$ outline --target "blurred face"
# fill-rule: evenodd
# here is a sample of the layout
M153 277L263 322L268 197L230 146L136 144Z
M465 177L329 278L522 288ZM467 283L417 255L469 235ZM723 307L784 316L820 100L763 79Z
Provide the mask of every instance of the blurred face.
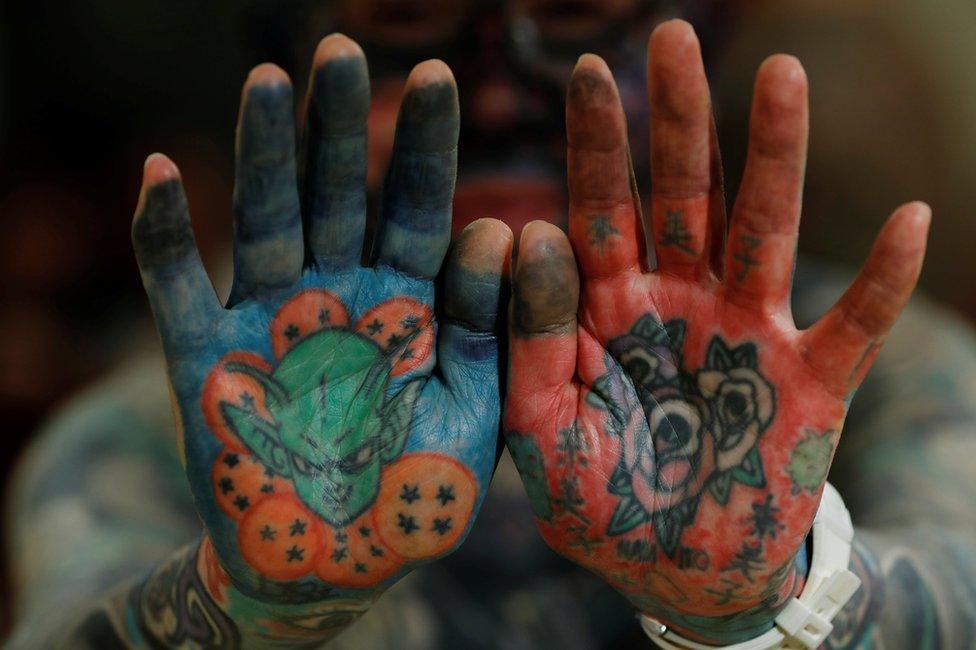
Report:
M426 57L443 58L455 72L460 90L462 123L458 183L455 199L455 229L460 229L476 218L489 216L504 219L517 232L528 220L545 219L563 226L566 212L563 103L565 83L579 55L590 50L606 58L614 70L630 122L635 166L639 174L647 165L644 77L644 45L652 24L674 14L670 0L512 0L491 2L472 0L350 0L340 4L335 17L336 27L364 45L373 77L373 105L370 123L370 186L379 188L389 155L402 83L411 67Z

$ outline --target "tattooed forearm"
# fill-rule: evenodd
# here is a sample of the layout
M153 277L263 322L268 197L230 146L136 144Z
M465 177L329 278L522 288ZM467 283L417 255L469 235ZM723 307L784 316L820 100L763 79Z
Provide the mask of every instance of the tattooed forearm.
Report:
M237 625L218 605L214 597L204 584L197 570L197 561L201 545L195 544L177 553L174 557L151 572L146 579L131 590L127 606L131 615L124 617L136 624L130 635L142 639L149 647L172 647L189 645L218 648L235 648L240 646L241 635Z
M873 647L893 649L946 648L971 648L976 642L976 552L971 540L953 530L934 529L873 533L860 531L854 545L850 567L861 579L862 587L834 620L834 630L825 645L830 649Z
M831 475L854 515L857 533L850 567L862 580L862 587L836 620L828 648L880 647L887 648L970 648L976 644L976 515L972 505L976 496L972 459L975 453L976 393L976 342L970 326L921 297L909 305L852 403L846 435ZM800 277L800 296L804 310L815 306L815 298L839 287L822 276ZM864 357L856 366L859 375L872 360L882 341L868 343ZM820 454L804 454L809 459Z
M23 637L13 639L15 647L87 647L108 648L137 647L160 648L189 647L216 648L267 647L317 647L343 630L369 608L373 601L338 596L328 589L302 594L300 599L316 598L312 601L290 604L280 601L270 603L247 596L232 586L228 575L220 565L209 539L204 536L203 541L181 549L151 571L146 577L99 600L94 599L89 611L66 616L67 624L25 626Z

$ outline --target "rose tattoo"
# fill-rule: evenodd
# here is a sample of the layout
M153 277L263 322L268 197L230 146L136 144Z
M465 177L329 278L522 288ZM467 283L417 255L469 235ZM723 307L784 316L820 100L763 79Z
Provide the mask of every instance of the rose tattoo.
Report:
M699 499L705 489L722 505L728 502L732 481L759 488L766 484L756 444L759 437L769 426L775 413L775 391L758 370L756 347L749 343L730 349L718 335L712 339L707 352L705 365L692 375L681 368L681 350L684 344L685 321L676 319L661 325L652 315L644 315L629 332L608 342L610 372L598 379L593 393L601 394L609 412L605 429L621 438L621 456L608 488L621 499L607 528L607 535L619 535L651 520L663 549L671 557L676 550L684 525L694 521ZM642 408L634 408L624 382L632 382Z

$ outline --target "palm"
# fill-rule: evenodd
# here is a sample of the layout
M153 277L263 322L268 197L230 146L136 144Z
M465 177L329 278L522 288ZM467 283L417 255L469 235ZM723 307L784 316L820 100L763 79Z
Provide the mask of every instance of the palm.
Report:
M580 313L580 352L598 375L581 381L576 418L582 450L600 450L594 458L584 451L588 464L585 474L566 466L560 484L579 478L578 511L594 530L604 530L614 544L602 544L588 553L569 548L558 524L542 531L550 539L636 597L676 605L698 601L698 615L724 615L793 591L792 563L809 529L845 412L842 397L831 394L798 353L796 337L782 323L725 301L720 284L689 282L681 278L648 275L638 283L618 281L584 283ZM810 462L801 468L778 460L808 454Z
M434 279L447 248L457 131L456 96L450 74L441 63L420 65L408 84L372 267L360 266L364 214L365 122L369 91L362 54L347 38L324 40L312 89L305 147L305 206L299 215L291 130L290 90L281 72L269 67L256 69L246 87L238 142L238 183L235 198L235 281L227 308L216 305L193 245L175 167L160 156L147 162L146 189L134 227L135 244L165 348L191 488L221 564L236 579L270 597L292 601L312 598L336 587L380 589L417 564L454 549L467 531L493 471L499 403L494 309L508 242L498 222L481 222L463 234L449 261L451 277L440 312L449 315L448 323L435 323Z
M653 177L649 223L640 223L631 191L624 119L609 71L596 57L581 58L569 88L568 114L571 245L556 229L535 223L523 233L515 282L511 377L506 418L506 440L526 484L542 535L556 550L605 577L643 610L703 639L734 621L738 632L760 629L798 587L797 557L811 525L850 398L918 277L927 220L919 206L904 207L888 223L859 279L832 310L808 331L798 331L788 308L806 136L805 84L796 62L780 56L765 63L757 81L749 161L727 235L707 91L696 42L688 26L672 23L659 28L651 39L650 78ZM644 228L653 244L657 267L649 270L643 253ZM574 255L583 275L577 281Z
M438 378L432 376L434 331L432 282L413 279L391 269L360 269L338 281L314 270L307 271L294 289L285 291L283 299L240 304L218 319L205 354L191 355L183 373L173 376L186 436L187 471L196 493L219 507L222 514L205 519L225 565L279 580L294 580L315 574L327 583L363 587L389 577L405 563L437 556L452 548L464 532L493 467L493 417L497 417L497 400L474 414L460 411L453 395ZM299 535L292 535L284 528L297 521L311 524ZM399 498L402 486L417 492L417 503ZM442 504L435 499L440 488L454 498Z

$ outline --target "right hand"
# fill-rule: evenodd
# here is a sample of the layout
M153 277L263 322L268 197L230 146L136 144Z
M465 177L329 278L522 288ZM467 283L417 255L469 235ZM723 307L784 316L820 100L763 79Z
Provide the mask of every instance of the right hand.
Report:
M531 224L523 231L514 282L510 372L505 422L506 440L528 490L542 535L555 550L609 580L642 611L708 644L730 644L763 631L802 583L796 560L811 526L850 399L912 291L921 267L930 213L921 203L901 207L884 227L861 274L837 305L806 331L796 329L789 306L807 139L807 85L800 63L790 57L770 57L757 74L748 162L727 230L708 90L697 40L687 22L661 24L651 37L648 64L652 123L652 179L650 216L642 222L632 190L625 120L617 90L606 64L594 56L581 56L570 83L567 104L570 197L569 238L549 224ZM644 253L645 231L653 242L657 267L650 270Z
M244 87L237 142L237 180L234 197L234 282L226 306L218 301L197 253L178 170L161 154L149 157L133 228L135 251L163 344L186 472L213 551L235 585L267 602L310 602L339 594L365 601L418 565L453 551L467 534L493 473L500 407L497 336L499 293L510 253L511 233L501 221L481 220L463 231L447 259L443 299L436 324L434 283L449 246L459 118L456 88L450 70L439 60L418 64L407 81L371 264L361 265L365 221L366 131L370 84L361 48L340 34L324 39L316 52L303 145L300 198L296 168L291 84L284 72L268 63L253 69Z

